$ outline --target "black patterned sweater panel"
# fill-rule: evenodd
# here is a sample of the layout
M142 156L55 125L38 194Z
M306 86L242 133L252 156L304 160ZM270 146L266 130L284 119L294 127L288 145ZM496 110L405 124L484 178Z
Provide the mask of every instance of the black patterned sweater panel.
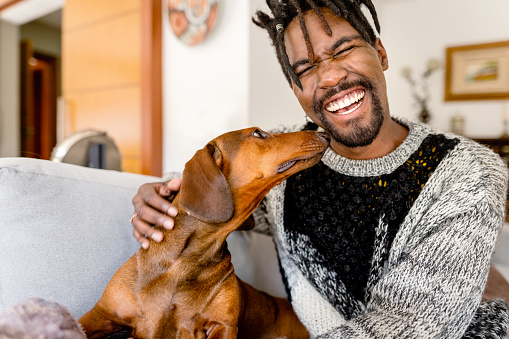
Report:
M321 162L317 165L287 179L285 194L284 213L285 237L289 244L290 251L289 255L306 277L339 312L348 320L362 312L362 306L370 297L369 290L380 277L385 262L388 258L391 245L402 222L431 175L445 157L458 143L459 139L450 139L442 135L429 135L403 165L391 173L373 177L356 177L338 173Z

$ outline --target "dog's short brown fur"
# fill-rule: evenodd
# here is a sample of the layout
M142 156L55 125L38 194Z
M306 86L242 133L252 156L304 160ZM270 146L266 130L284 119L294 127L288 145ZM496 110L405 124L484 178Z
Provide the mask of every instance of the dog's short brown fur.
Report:
M254 224L248 219L255 208L270 189L294 173L312 166L318 162L328 146L328 137L324 134L306 131L282 134L270 134L255 128L227 133L213 140L201 150L186 164L180 192L172 203L179 209L175 229L171 231L161 229L165 234L165 240L160 243L153 242L148 250L140 249L116 272L97 304L79 320L89 338L104 338L110 333L122 331L137 338L308 338L309 334L300 322L287 300L270 296L253 288L236 277L226 245L226 238L234 230Z

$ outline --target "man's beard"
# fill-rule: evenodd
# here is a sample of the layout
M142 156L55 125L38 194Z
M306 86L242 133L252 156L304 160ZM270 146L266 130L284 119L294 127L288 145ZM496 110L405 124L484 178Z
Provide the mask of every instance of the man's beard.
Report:
M370 145L378 135L384 120L384 115L382 106L377 92L372 82L365 78L363 79L341 84L329 90L318 100L315 98L313 106L315 113L324 129L338 142L350 148L360 147ZM326 115L323 111L323 103L341 91L347 90L356 86L360 86L364 88L366 92L370 94L372 110L371 115L372 120L368 125L363 126L358 118L346 122L348 130L340 128L326 118Z

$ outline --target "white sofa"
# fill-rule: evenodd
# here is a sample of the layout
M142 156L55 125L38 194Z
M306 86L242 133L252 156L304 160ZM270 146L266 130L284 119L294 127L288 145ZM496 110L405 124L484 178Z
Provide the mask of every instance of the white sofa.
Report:
M161 178L120 172L87 168L74 165L24 158L0 158L0 311L31 297L39 297L55 301L68 308L76 319L95 305L114 272L140 247L133 236L129 220L134 211L131 201L141 183L157 181ZM251 232L233 232L228 241L236 271L239 276L256 287L277 296L285 295L273 242L269 237Z
M93 169L72 165L25 158L0 158L0 310L32 297L41 297L55 301L69 309L74 317L78 318L95 304L113 274L139 247L133 236L129 220L133 212L131 201L141 183L157 181L161 178L112 171ZM242 279L256 287L277 296L285 296L273 242L269 237L251 232L237 232L231 234L228 240L236 272ZM509 281L509 226L504 226L493 260L496 267Z

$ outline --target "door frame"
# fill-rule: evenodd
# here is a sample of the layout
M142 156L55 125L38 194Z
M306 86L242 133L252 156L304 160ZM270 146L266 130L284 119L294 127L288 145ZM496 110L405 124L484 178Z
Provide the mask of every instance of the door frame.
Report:
M142 132L142 173L162 177L162 153L163 132L162 77L162 0L141 0L142 12L142 65L141 69L142 73L141 78Z
M50 160L52 150L56 144L56 111L57 89L57 58L53 56L38 52L34 52L31 41L25 40L20 42L20 126L20 156L37 158Z

